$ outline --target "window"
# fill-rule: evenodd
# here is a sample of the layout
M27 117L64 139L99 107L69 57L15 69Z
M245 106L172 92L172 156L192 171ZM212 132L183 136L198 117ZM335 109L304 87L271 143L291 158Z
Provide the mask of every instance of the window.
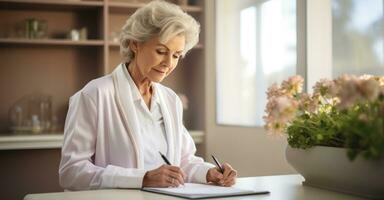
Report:
M296 42L296 1L276 0L216 0L216 47L217 51L216 60L216 75L217 79L216 88L217 93L216 98L217 105L216 114L218 124L249 126L262 126L264 123L262 119L264 112L266 101L266 90L273 82L279 82L288 77L296 74L297 57Z
M367 1L357 0L332 0L332 45L333 51L332 55L333 64L332 73L334 78L342 74L353 74L360 75L365 74L384 75L384 69L383 28L383 0L371 0Z

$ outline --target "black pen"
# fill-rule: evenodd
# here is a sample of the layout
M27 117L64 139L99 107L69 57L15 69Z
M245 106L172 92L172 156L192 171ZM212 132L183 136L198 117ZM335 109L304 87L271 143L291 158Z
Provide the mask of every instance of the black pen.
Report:
M220 163L216 157L212 155L211 155L214 161L218 167L221 173L224 174L224 171Z
M160 154L162 158L167 165L171 165L171 164L167 158L159 151Z

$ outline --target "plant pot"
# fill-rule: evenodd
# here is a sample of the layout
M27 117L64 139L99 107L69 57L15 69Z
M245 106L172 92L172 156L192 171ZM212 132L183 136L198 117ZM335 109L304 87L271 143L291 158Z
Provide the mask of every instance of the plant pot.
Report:
M376 199L384 199L384 156L379 160L374 161L366 160L361 156L359 156L353 161L349 160L346 153L346 149L333 147L317 146L306 150L293 148L287 145L286 152L286 158L289 164L299 173L305 178L303 185L307 185L356 195Z

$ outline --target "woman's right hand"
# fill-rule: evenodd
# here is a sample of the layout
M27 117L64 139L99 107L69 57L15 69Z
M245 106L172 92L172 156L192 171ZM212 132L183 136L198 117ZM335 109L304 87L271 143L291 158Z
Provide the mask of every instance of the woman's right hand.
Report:
M186 177L185 173L178 167L176 166L166 165L162 165L162 166L156 169L149 171L144 175L142 187L177 187L180 185L184 185L184 181Z

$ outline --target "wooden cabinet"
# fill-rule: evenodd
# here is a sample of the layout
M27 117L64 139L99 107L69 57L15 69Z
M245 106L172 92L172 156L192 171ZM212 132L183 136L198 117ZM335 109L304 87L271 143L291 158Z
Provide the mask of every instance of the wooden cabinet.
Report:
M139 3L129 3L136 0L102 0L98 1L82 0L0 0L0 117L0 133L9 133L8 111L14 102L26 95L36 93L51 94L53 102L53 111L58 117L60 128L59 132L63 131L64 122L68 107L69 98L91 80L109 73L121 62L118 44L111 39L116 35L128 17L138 8L145 4ZM0 195L0 199L20 199L27 193L62 191L58 184L58 167L60 159L60 148L55 146L44 149L36 147L29 149L6 149L0 150L0 155L3 165L0 169L2 176ZM189 108L185 113L185 123L187 128L199 134L197 140L197 144L202 142L204 126L204 93L204 15L204 0L195 0L195 6L183 6L183 9L193 15L201 24L202 29L200 44L188 53L187 57L181 61L175 70L163 83L171 88L177 93L184 93L189 99ZM30 18L43 20L46 25L46 37L42 39L32 39L22 38L25 20ZM66 34L72 29L78 29L85 26L88 31L88 40L73 41L65 38ZM203 155L203 146L198 145L199 155Z
M37 92L52 95L54 113L57 115L62 130L67 110L69 97L84 86L90 80L109 73L121 62L118 43L112 39L118 35L121 28L130 15L138 8L145 5L139 0L14 0L0 0L0 91L2 95L0 107L0 132L9 132L8 110L14 102L26 95ZM179 63L178 68L162 83L172 88L177 93L184 93L189 99L189 109L185 114L185 124L188 129L199 130L204 129L204 50L204 30L202 30L200 43L190 51L188 56ZM25 20L31 18L43 20L46 26L45 39L30 39L22 38L25 31ZM189 0L195 4L181 7L198 20L204 29L203 19L204 15L204 0ZM65 38L71 29L79 29L85 26L88 32L88 40L73 41Z

